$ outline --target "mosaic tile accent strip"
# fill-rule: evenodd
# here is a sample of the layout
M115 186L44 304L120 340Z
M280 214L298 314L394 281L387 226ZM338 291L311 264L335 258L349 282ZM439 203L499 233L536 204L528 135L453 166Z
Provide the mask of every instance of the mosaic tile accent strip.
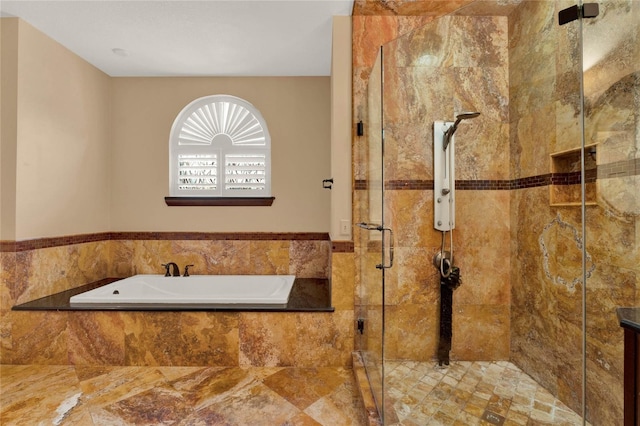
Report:
M639 158L629 160L619 161L607 164L599 165L597 169L597 179L615 178L635 176L640 175L640 158Z
M162 240L189 240L218 241L222 240L233 241L326 241L330 239L328 233L213 233L191 232L104 232L106 233L82 234L69 236L51 237L20 241L0 241L0 252L16 252L94 242L113 240L149 240L153 241Z
M524 189L551 185L551 174L544 174L546 175L541 175L523 178L515 179L511 181L511 189Z
M332 252L335 253L353 253L354 251L354 242L352 241L332 241Z
M581 172L577 172L559 173L555 173L551 175L551 184L556 185L579 185L581 181ZM598 174L597 169L585 170L585 183L595 183Z
M95 233L93 234L81 234L68 236L40 238L36 239L20 241L0 241L0 252L15 252L71 245L93 242L105 241L110 239L110 233Z
M393 180L385 183L385 189L394 190L433 190L434 186L434 180ZM457 181L456 182L456 188L457 186Z
M579 185L581 180L581 173L579 172L553 173L509 180L456 180L455 187L460 190L505 190L524 189L552 185ZM640 174L640 159L633 159L613 163L600 165L596 168L585 171L585 183L595 183L597 179L618 178L623 177L636 176ZM390 190L433 190L433 180L392 180L385 183L385 189ZM371 187L366 179L357 179L354 185L354 190L367 190Z
M367 190L369 186L368 184L368 180L364 179L356 179L354 182L354 189L357 190Z
M514 189L511 187L513 181L503 180L457 180L455 183L455 188L459 190L507 190Z
M329 233L267 233L263 232L251 233L245 233L241 232L235 233L217 233L195 232L112 232L109 239L114 240L223 240L246 241L268 241L291 240L329 240Z

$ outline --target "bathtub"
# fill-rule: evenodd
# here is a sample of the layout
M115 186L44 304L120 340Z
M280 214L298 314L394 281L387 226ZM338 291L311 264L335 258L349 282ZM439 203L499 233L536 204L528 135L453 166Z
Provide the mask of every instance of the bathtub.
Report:
M166 277L162 275L135 275L71 297L70 306L83 307L101 305L147 306L152 305L229 306L286 307L295 278L295 275L195 275L187 277Z

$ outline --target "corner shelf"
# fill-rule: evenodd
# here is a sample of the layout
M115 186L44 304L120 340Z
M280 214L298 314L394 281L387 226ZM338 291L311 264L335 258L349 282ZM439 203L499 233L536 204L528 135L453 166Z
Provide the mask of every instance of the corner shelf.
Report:
M550 201L550 206L555 207L573 207L582 205L581 198L581 148L566 150L550 154L551 170ZM597 188L596 184L597 166L597 151L596 144L585 145L585 205L597 205Z

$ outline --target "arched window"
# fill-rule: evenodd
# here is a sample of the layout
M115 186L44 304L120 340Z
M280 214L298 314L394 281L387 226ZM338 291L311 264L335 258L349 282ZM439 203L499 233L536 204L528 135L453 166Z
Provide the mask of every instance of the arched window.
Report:
M170 196L175 197L271 197L271 175L270 136L265 122L259 111L250 103L240 98L228 95L213 95L194 100L179 113L172 126L169 143L170 161Z

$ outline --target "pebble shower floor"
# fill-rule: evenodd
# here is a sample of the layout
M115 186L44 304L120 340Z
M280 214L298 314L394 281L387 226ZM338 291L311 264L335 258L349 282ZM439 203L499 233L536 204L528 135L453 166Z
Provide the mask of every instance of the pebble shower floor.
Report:
M583 424L581 417L539 385L529 376L513 364L505 361L489 362L453 362L447 367L439 367L432 362L386 361L385 366L387 402L386 424L397 426L436 426L440 425L455 426L488 425L521 426L556 425L577 426Z

